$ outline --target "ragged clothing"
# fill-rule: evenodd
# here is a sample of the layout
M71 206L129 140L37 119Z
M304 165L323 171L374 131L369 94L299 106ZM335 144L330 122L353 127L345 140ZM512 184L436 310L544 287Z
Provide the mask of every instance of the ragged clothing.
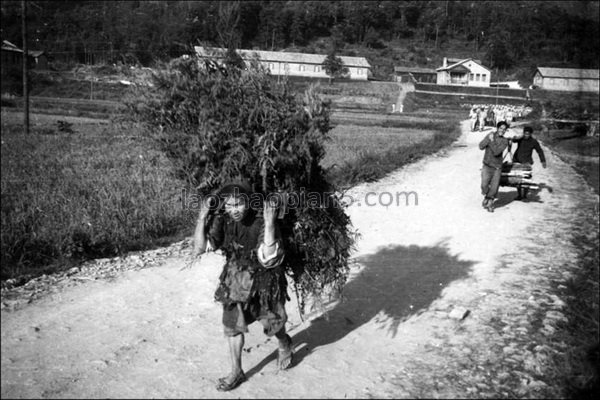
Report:
M214 249L222 249L227 257L214 298L227 308L239 302L244 311L253 308L257 315L262 315L268 312L280 310L287 299L287 281L281 264L284 258L285 254L282 244L280 230L275 230L276 250L270 257L265 257L263 252L264 222L263 218L253 210L249 210L246 216L239 222L234 221L226 215L216 215L209 228L208 237Z

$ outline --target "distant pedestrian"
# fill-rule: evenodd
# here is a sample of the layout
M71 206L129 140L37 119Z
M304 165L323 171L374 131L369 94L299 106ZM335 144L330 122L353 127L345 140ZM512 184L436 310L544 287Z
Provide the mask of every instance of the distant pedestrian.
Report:
M470 111L469 115L470 121L471 132L474 132L476 128L477 124L478 116L478 108L477 110L474 106Z
M514 112L511 106L507 111L506 114L506 121L509 125L510 126L514 120Z
M503 158L503 152L508 146L508 139L504 138L507 127L507 123L502 121L497 124L497 129L493 132L485 136L483 140L479 143L479 148L485 151L483 161L481 172L481 190L484 197L482 206L490 212L494 212L494 201L500 185L501 173Z
M479 118L479 127L480 131L483 131L485 126L485 122L487 118L487 111L485 107L481 107L480 109Z

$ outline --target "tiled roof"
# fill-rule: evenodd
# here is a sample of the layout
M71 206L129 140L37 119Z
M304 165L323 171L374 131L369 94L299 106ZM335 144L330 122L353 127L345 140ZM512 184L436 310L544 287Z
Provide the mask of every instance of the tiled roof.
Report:
M245 59L251 59L255 53L261 61L271 61L293 63L313 64L322 65L327 55L301 53L252 50L243 50L237 50L241 57ZM359 67L372 68L366 59L367 58L362 57L339 56L345 66ZM207 56L224 51L224 49L216 48L206 48L199 46L195 46L196 53L201 56Z
M461 61L465 59L459 58L447 58L447 62L451 64L453 64ZM481 65L482 64L481 60L477 59L475 59L469 58L471 59L475 62Z
M16 52L21 53L23 53L23 50L18 48L17 46L10 42L6 40L2 41L1 49L3 50ZM37 57L44 53L44 51L38 50L30 50L29 49L28 54L33 57Z
M394 71L397 72L421 73L426 73L435 74L436 70L435 69L425 68L414 67L410 67L396 66L398 67L394 67Z
M10 51L21 52L22 54L22 50L12 43L6 40L3 40L2 42L1 49L4 50Z
M469 61L472 61L476 63L485 69L489 71L489 69L481 64L482 63L477 62L477 60L471 58L467 58L445 67L441 67L436 69L436 71L450 70L455 68Z
M580 79L599 79L599 69L587 69L565 68L538 67L537 69L543 77L549 77L571 78Z

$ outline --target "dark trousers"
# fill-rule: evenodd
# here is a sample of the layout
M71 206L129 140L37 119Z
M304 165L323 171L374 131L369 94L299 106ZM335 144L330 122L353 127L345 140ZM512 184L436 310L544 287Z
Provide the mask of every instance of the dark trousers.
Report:
M491 199L495 198L499 188L500 184L501 172L501 168L496 168L483 164L481 171L481 191L483 195L487 198Z
M518 197L522 198L526 198L529 192L529 188L521 185L518 185L517 187Z

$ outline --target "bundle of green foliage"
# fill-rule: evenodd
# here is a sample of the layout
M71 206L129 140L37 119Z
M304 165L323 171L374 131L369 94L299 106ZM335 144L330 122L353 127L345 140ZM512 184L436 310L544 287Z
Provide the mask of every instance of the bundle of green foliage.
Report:
M340 290L346 280L349 269L347 261L353 248L355 238L350 222L332 184L327 181L325 172L319 164L325 154L324 145L329 129L329 104L320 100L312 87L306 91L302 100L298 100L285 81L278 84L256 60L242 69L238 61L225 55L224 62L218 63L214 59L180 58L155 71L152 86L137 88L127 103L136 122L145 124L167 154L177 166L180 177L202 196L206 196L227 182L243 180L251 183L255 192L267 197L275 193L287 193L289 206L282 222L284 243L287 251L285 261L286 272L293 278L302 314L308 300L317 300L331 289Z

